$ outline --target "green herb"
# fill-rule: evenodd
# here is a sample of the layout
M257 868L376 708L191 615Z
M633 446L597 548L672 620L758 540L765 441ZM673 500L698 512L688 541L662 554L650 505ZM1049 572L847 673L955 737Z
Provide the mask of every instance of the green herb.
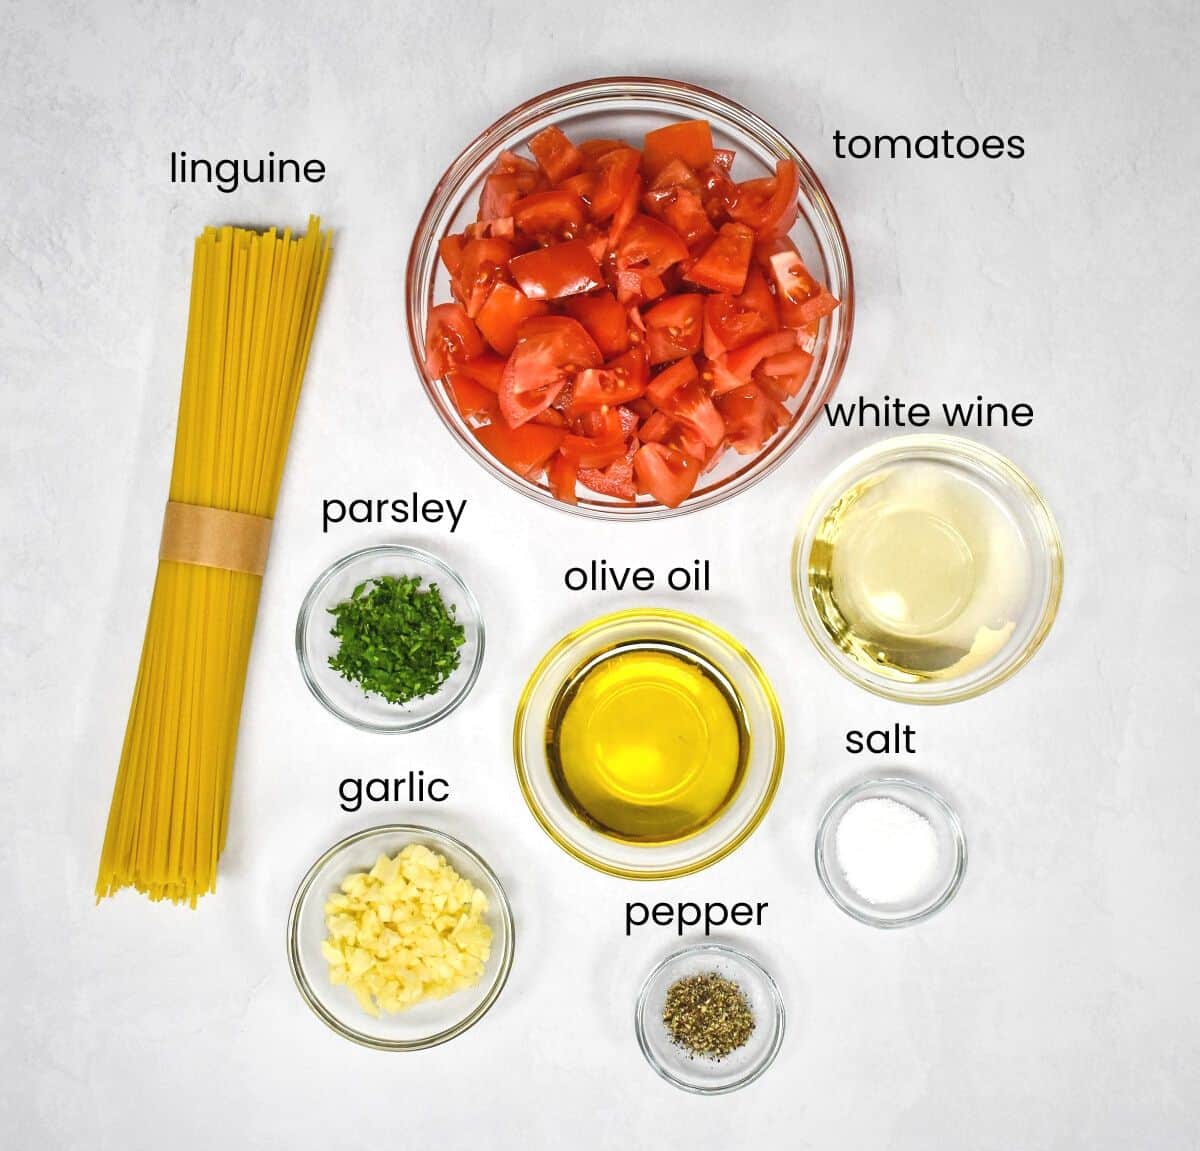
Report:
M329 666L347 680L359 684L366 693L377 693L390 703L401 704L435 693L460 664L460 649L465 642L465 629L456 620L453 606L447 607L435 583L421 591L422 578L382 576L359 583L348 600L328 609L336 621L330 634L340 640L339 650L329 660Z
M712 971L682 978L671 985L667 992L662 1018L672 1042L691 1055L716 1060L722 1059L748 1042L755 1028L754 1016L744 993L738 984Z

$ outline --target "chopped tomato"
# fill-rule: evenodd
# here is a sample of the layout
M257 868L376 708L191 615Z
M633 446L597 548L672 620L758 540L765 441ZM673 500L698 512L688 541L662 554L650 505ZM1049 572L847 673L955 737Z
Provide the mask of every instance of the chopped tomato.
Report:
M762 361L761 370L766 374L773 377L796 376L806 377L814 361L812 355L797 348L788 351L775 354L767 357Z
M801 328L811 324L830 314L841 303L809 273L797 251L789 244L770 255L769 261L772 277L775 283L781 318L789 327Z
M641 201L649 214L661 220L676 232L690 250L706 246L716 234L702 203L699 192L682 185L645 193Z
M558 127L551 125L534 136L529 143L529 149L546 175L552 183L559 184L565 179L578 173L583 166L584 156Z
M646 393L648 398L656 407L665 408L673 392L682 386L699 378L699 374L694 360L689 356L677 361L660 372L651 382Z
M453 400L457 409L464 419L491 419L498 415L499 407L496 394L474 380L460 369L451 369L446 374L446 380Z
M718 292L705 298L704 331L704 349L707 356L714 358L726 351L740 347L755 338L779 328L775 301L760 270L752 267L748 273L745 290L739 295Z
M698 194L701 190L701 183L694 170L680 159L673 159L659 171L650 184L651 192L662 192L683 188Z
M663 279L646 268L641 269L617 270L613 276L613 285L618 300L623 304L632 304L636 305L649 302L662 296L666 290Z
M754 248L754 233L746 226L739 224L724 224L716 237L700 258L684 276L686 280L717 292L740 293L744 288Z
M588 172L582 172L561 182L558 187L577 196L587 204L589 204L596 185L596 178L594 173Z
M653 177L671 161L680 160L695 170L713 162L714 154L710 125L702 119L669 124L646 134L642 154L642 166L648 176Z
M677 508L693 491L701 470L701 463L692 457L660 443L646 443L639 448L633 459L633 467L637 480L638 489L650 495L668 507Z
M674 263L688 258L688 249L678 234L667 225L643 213L634 216L622 235L616 250L616 264L621 271L644 269L658 276Z
M510 427L518 427L549 406L580 369L597 366L601 361L599 350L581 325L570 317L542 316L525 321L520 327L518 341L508 361L501 381L500 398L501 412Z
M507 149L500 152L493 166L493 172L500 173L513 173L522 175L537 181L537 169L534 163L515 152Z
M725 437L725 428L722 416L698 378L693 378L673 390L659 405L660 409L668 415L687 424L700 435L708 449L716 448Z
M697 293L687 293L670 297L645 312L646 337L651 365L664 363L697 353L701 346L705 303L703 296Z
M467 226L464 233L465 240L489 238L514 239L515 229L512 216L508 215L491 219L487 221L477 221Z
M765 274L773 279L771 259L774 255L782 253L793 253L799 258L799 253L790 238L774 236L759 239L756 243L754 253L755 263Z
M595 185L590 200L591 212L594 219L602 221L613 216L630 194L630 189L636 187L638 177L639 155L635 150L620 146L596 158L594 163Z
M748 382L732 372L727 366L727 354L722 354L708 360L704 366L701 376L711 395L715 397L728 391L733 390Z
M581 238L586 245L594 260L599 264L607 259L610 247L608 234L600 230L594 223L586 223L581 231Z
M714 293L706 298L702 344L704 355L711 360L724 354L728 346L725 341L731 338L736 339L739 334L739 323L740 315L735 302L736 298L727 293Z
M483 182L477 218L439 242L439 257L449 273L454 301L431 310L427 332L425 374L444 379L448 396L497 460L571 504L580 486L619 500L636 500L639 491L676 507L731 446L742 453L758 452L788 424L809 390L822 321L839 303L807 270L787 234L797 216L801 171L791 159L778 161L773 175L734 183L732 150L714 148L710 125L699 120L665 125L647 135L641 149L615 139L572 140L555 125L530 138L527 154L501 151Z
M432 378L441 377L452 366L460 362L482 354L486 348L478 330L461 305L454 303L444 303L431 308L427 326L425 348L425 369Z
M647 214L661 219L664 207L674 199L676 189L672 187L658 189L652 188L644 192L642 199L642 204Z
M704 472L712 471L718 464L729 448L728 442L724 442L710 454L704 466Z
M611 291L603 291L569 298L563 303L567 313L579 321L592 337L606 360L623 352L629 347L629 335L626 309L617 301Z
M585 163L593 163L607 153L627 147L622 141L610 139L591 139L583 141L578 148L585 158Z
M481 194L479 217L481 222L511 216L513 204L523 196L535 190L541 182L540 173L535 165L512 152L506 151L501 153L486 180Z
M736 299L740 308L759 314L766 325L766 331L776 331L779 326L778 308L769 284L762 271L756 266L752 266L748 273L744 289Z
M726 437L730 445L741 454L753 454L759 451L772 436L791 419L788 410L768 396L754 384L745 384L718 397L715 403L725 422Z
M742 381L748 381L759 363L767 357L790 351L795 347L795 333L786 329L762 336L742 347L728 353L725 357L725 363L732 374Z
M702 188L701 197L705 210L714 224L719 224L729 220L732 208L737 204L739 197L739 187L730 177L726 168L715 163L707 166L698 173Z
M615 439L587 437L567 434L559 453L574 462L577 468L604 468L623 457L626 451L626 441L623 437Z
M502 420L473 430L476 437L490 453L511 470L524 477L542 467L559 448L565 436L564 431L531 423L515 428L510 427Z
M643 443L656 442L683 452L699 460L704 460L709 456L711 449L704 439L694 427L659 410L655 410L645 421L639 431L639 438Z
M579 372L575 378L572 394L572 407L578 410L605 405L622 404L637 398L645 393L649 375L646 354L643 348L633 348L601 368L590 368Z
M579 482L593 491L627 501L634 501L637 493L633 478L633 463L634 453L628 449L625 455L602 469L580 468L578 474Z
M539 249L514 257L509 263L509 270L526 296L532 299L556 299L593 290L603 285L599 267L584 241L576 240Z
M466 241L462 234L448 234L440 240L438 248L440 257L445 267L452 277L456 274L461 263L462 251Z
M755 230L761 236L782 235L792 227L798 214L799 170L794 161L785 159L777 162L775 176L747 181L739 184L737 202L730 209L731 216Z
M615 436L619 434L624 437L631 435L638 425L638 418L628 407L621 405L616 407L610 406L580 412L572 417L571 423L573 428L578 434L591 437Z
M579 466L576 460L560 452L551 461L547 470L547 480L552 492L558 500L571 504L577 504L576 490Z
M513 244L508 240L500 238L479 238L469 240L462 249L458 272L452 282L452 288L470 317L474 318L487 298L494 283L505 277L508 264L515 251Z
M680 188L676 193L670 204L665 206L662 217L667 224L677 231L691 251L702 248L711 242L716 234L700 196L686 189Z
M641 196L642 183L639 175L635 174L618 204L613 214L605 245L605 250L617 243L636 214Z
M575 460L579 466L591 468L604 468L626 454L627 438L620 413L616 409L610 408L600 412L590 413L592 419L579 433L567 434L559 451Z
M766 357L755 371L753 379L768 395L782 403L800 394L809 380L813 363L813 355L799 348L795 348L789 351Z
M503 373L507 363L507 358L484 350L482 354L460 363L455 367L457 371L495 394L499 393Z
M487 176L481 194L479 211L482 221L511 216L512 206L529 190L517 176L503 173Z
M560 189L534 192L520 199L513 205L512 214L516 228L529 236L541 239L572 239L579 233L586 216L586 207L578 195Z
M520 290L505 282L498 282L493 285L487 298L476 317L476 324L486 340L496 351L504 355L510 354L516 344L520 325L527 319L544 314L548 311L548 305L544 301L528 299Z

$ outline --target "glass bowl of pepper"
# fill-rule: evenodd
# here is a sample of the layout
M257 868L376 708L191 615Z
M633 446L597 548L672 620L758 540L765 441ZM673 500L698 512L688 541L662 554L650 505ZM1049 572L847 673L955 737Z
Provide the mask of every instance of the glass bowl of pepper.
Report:
M303 678L317 700L336 717L359 729L380 732L420 731L448 715L463 702L477 680L484 652L484 626L478 603L463 579L441 559L419 549L402 545L383 545L357 551L337 561L317 578L302 603L294 638Z
M758 1079L772 1064L782 1044L786 1020L783 998L775 981L759 963L738 950L720 943L691 945L668 956L647 975L637 999L634 1029L642 1052L657 1074L675 1086L697 1094L726 1094Z
M655 520L710 507L742 492L779 466L808 434L838 384L849 349L855 308L849 248L833 205L810 165L784 135L749 110L715 92L667 78L611 77L577 83L542 94L511 110L466 147L435 186L412 243L407 270L406 310L411 348L429 400L460 446L503 484L541 503L595 519ZM660 155L663 130L689 137L670 157Z

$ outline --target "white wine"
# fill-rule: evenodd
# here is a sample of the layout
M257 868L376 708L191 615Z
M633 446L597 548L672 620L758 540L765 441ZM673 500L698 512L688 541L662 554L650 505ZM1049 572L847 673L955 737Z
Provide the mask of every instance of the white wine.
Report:
M964 470L915 459L874 473L849 488L826 510L809 551L808 586L818 616L839 649L865 668L901 683L962 678L993 659L1010 641L1031 590L1032 570L1029 548L1018 524L994 493Z

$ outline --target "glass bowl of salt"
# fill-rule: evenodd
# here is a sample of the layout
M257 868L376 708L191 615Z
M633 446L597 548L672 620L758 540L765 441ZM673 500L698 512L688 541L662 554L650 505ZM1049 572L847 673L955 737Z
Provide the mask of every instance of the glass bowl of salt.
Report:
M859 783L842 794L826 811L818 828L815 854L817 872L828 894L843 911L863 923L882 928L906 926L924 920L946 905L962 883L967 857L965 837L957 815L944 798L924 784L902 778L878 778Z

